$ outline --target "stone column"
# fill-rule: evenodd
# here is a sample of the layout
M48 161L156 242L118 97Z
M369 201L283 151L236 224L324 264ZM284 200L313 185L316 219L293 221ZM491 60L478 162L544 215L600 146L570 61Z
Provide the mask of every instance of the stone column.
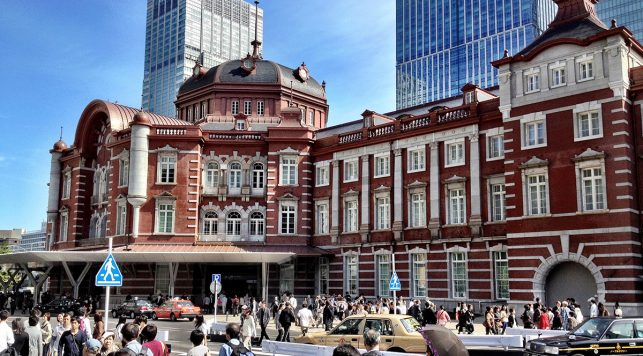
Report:
M48 197L47 220L50 225L49 235L47 237L47 245L49 250L53 245L56 234L56 221L58 214L58 204L60 196L61 167L60 160L64 146L60 145L56 146L50 151L51 155L50 168L50 176ZM70 196L72 196L72 192L70 192Z
M392 226L394 237L396 241L401 241L403 236L403 189L402 154L402 150L398 148L394 150L394 170L393 174L394 178L393 183L393 216L394 218Z
M148 138L151 128L151 124L146 114L141 111L134 116L134 120L131 124L130 163L128 197L128 202L133 206L132 225L131 236L136 238L139 232L140 208L147 200L148 168L149 145Z
M473 237L480 237L480 229L482 224L481 211L481 204L480 169L479 138L478 132L476 132L469 137L470 143L470 160L469 164L470 170L470 192L471 216L469 222Z
M432 239L439 237L440 219L440 197L439 166L439 143L435 141L430 143L430 187L429 191L430 207L430 218L428 226L430 230Z
M333 243L338 243L339 231L339 186L340 182L339 177L339 160L332 160L332 192L331 199L332 203L331 212L331 226L330 233Z
M370 218L369 200L370 196L369 187L369 155L365 155L361 157L362 164L361 181L361 220L360 229L359 229L362 241L364 243L368 242Z

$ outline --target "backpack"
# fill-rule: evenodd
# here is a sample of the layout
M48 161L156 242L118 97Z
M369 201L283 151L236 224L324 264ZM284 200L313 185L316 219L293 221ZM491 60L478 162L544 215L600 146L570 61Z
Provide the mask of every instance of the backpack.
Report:
M147 353L149 349L145 346L142 346L142 347L139 353L134 352L134 351L129 348L125 347L124 350L127 351L128 354L132 356L148 356L148 353ZM121 350L123 350L122 348Z
M279 322L282 326L285 324L291 324L292 322L291 316L289 311L286 310L288 309L284 309L280 314L279 318Z
M225 344L228 345L231 349L232 350L230 356L254 356L253 352L247 349L243 343L239 343L238 345L235 345L230 342L229 342Z
M19 355L16 349L12 346L8 346L6 349L1 352L0 351L0 356L19 356Z

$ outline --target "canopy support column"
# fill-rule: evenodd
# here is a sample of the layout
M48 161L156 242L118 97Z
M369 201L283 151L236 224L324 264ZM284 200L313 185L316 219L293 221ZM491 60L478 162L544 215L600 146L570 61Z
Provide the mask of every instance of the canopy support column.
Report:
M169 294L173 297L174 297L175 283L177 276L178 272L179 264L178 262L169 262L170 281L169 286Z
M42 274L38 281L33 275L32 270L29 270L27 263L21 263L20 266L26 275L27 278L31 281L35 288L34 292L36 300L36 304L40 302L40 290L42 286L48 277L50 272L54 265L49 265L46 271Z
M62 264L69 279L72 285L73 289L73 298L77 300L79 292L79 287L83 280L87 274L91 266L91 263L87 262L84 267L78 279L74 278L70 270L66 261L62 261Z
M261 268L262 270L262 298L267 305L268 302L268 266L267 262L262 262Z

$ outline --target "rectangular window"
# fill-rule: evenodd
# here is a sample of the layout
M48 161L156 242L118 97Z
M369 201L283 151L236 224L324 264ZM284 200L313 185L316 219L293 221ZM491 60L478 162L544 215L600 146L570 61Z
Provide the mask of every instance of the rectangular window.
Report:
M236 130L238 130L242 131L246 129L246 124L245 120L237 120L236 123Z
M427 271L426 266L426 253L411 253L411 266L412 288L413 288L412 292L414 297L427 297L427 282L426 275Z
M527 180L528 208L528 215L541 215L547 213L547 186L545 174L539 174L535 175L530 175L526 176Z
M233 100L231 103L231 113L232 115L236 115L239 114L239 101L237 100Z
M535 74L530 74L526 76L526 93L531 93L539 91L539 74L537 73Z
M577 133L576 138L596 138L602 136L602 130L600 117L598 111L579 113L576 116L576 129Z
M561 67L552 68L551 71L552 80L551 85L553 87L557 87L565 85L566 83L565 66Z
M509 299L509 281L508 262L507 251L494 251L493 254L494 265L495 285L495 293L497 299Z
M255 189L263 189L264 187L264 170L263 165L259 163L255 163L253 166L252 177L252 188Z
M319 262L319 284L318 295L325 295L329 293L329 269L330 271L329 261L327 257L320 257Z
M594 166L594 168L581 169L582 191L582 203L583 211L603 210L605 207L604 180L602 169Z
M285 157L281 157L280 173L281 181L281 185L297 185L297 157L290 157L292 156Z
M593 79L593 63L594 62L590 61L579 62L579 81L581 81Z
M408 172L414 172L423 171L425 166L425 151L422 147L422 149L413 149L408 151Z
M391 259L390 255L380 254L376 255L377 261L377 277L378 295L383 296L388 296L390 292L389 289L389 283L392 275L391 270Z
M470 91L465 93L465 97L464 104L467 105L473 103L475 100L475 91Z
M344 232L354 232L358 231L358 204L357 200L346 200L344 208Z
M465 163L465 155L464 142L456 142L450 143L445 144L446 152L446 157L445 161L446 163L446 167L462 165Z
M127 206L126 201L119 201L117 206L116 223L116 235L124 235L126 230L127 212Z
M264 116L265 110L265 105L263 100L259 100L261 101L257 101L257 115L260 116Z
M156 264L155 283L154 290L159 292L165 294L169 293L170 277L170 272L168 264Z
M282 203L280 209L281 221L281 225L280 234L288 234L290 235L295 234L296 228L296 206L291 203Z
M314 126L314 111L309 111L308 114L308 123L310 126Z
M359 293L358 288L358 274L359 270L358 261L358 255L345 255L344 258L344 287L345 293L348 293L352 295L356 295Z
M65 172L63 178L63 186L62 199L67 199L70 197L71 185L71 172Z
M316 230L317 234L323 235L324 234L328 234L329 230L329 226L328 203L321 203L316 205L317 210L316 213Z
M159 158L159 171L158 169L159 178L158 183L175 183L176 155L160 155Z
M201 108L201 114L200 118L202 118L206 116L207 114L206 106L205 102L201 102L200 106Z
M122 159L120 160L119 161L119 168L120 166L119 175L119 186L126 186L128 185L129 173L129 160L127 159Z
M327 166L317 166L316 169L316 186L325 186L329 184L329 166L325 165Z
M536 121L523 124L524 132L524 145L525 147L546 145L546 138L545 125L544 121Z
M156 233L173 233L174 215L174 202L160 201L157 204L157 226Z
M466 257L464 252L450 252L451 264L451 290L453 298L466 298L467 292L467 282L466 278L467 274L466 261Z
M426 217L425 202L425 193L411 193L410 196L410 227L423 227L426 225L425 221Z
M390 167L389 160L390 162L390 157L387 153L387 155L375 156L375 172L374 176L375 178L389 176L390 174Z
M465 220L464 189L450 189L446 192L448 192L448 203L447 201L448 215L447 213L448 220L447 224L464 224Z
M280 265L280 276L279 285L280 291L294 291L295 265L291 263L287 263Z
M376 230L389 229L390 225L390 199L387 195L386 197L377 197L375 200L376 211L375 212L375 226Z
M68 229L68 216L66 213L62 213L60 217L60 233L59 242L63 242L67 241Z
M249 116L252 114L252 102L250 101L244 101L244 115Z
M348 182L357 181L358 177L358 161L356 160L351 160L347 161L344 161L344 182Z
M506 218L505 193L505 185L502 183L490 184L490 195L491 217L491 221L504 221Z
M487 149L487 153L488 159L495 159L504 157L504 136L502 134L498 135L488 136L487 146L488 145Z

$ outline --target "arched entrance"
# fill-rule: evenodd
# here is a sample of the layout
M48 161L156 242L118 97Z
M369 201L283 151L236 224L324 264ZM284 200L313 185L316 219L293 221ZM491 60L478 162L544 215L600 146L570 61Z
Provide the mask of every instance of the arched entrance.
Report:
M562 301L570 297L575 299L577 303L583 305L588 299L597 295L597 284L595 279L591 272L584 266L575 262L568 261L555 265L547 274L545 286L545 301L546 305L554 305L556 301Z

